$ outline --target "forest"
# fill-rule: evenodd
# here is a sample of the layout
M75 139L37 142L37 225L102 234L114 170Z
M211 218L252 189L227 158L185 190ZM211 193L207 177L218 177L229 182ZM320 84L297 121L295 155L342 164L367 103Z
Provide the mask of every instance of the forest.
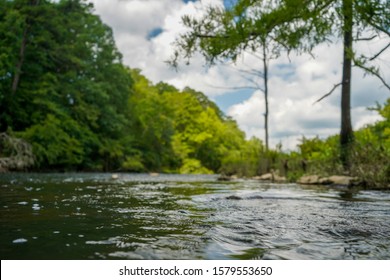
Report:
M83 1L63 0L58 2L18 0L14 1L0 0L0 171L89 171L144 172L207 174L213 173L251 177L272 171L284 176L290 181L294 181L304 174L315 174L328 175L345 173L345 167L340 156L339 134L325 139L316 138L310 139L303 138L295 151L284 151L283 147L269 148L258 138L247 139L234 120L227 116L203 93L187 87L181 90L163 82L154 84L137 69L131 69L123 64L122 57L115 44L112 30L94 12L93 6ZM356 177L367 186L381 188L390 186L390 97L385 104L379 104L374 109L382 116L382 120L354 132L354 140L348 174Z

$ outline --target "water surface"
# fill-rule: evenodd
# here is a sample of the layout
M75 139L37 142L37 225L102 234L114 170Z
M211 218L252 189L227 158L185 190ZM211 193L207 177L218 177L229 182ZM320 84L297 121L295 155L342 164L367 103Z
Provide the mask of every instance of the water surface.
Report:
M304 187L293 184L276 185L247 180L239 180L235 182L218 182L216 176L161 175L152 177L147 174L120 174L117 180L112 179L112 174L0 174L0 259L390 259L390 192L378 191L351 191L343 188L313 187Z

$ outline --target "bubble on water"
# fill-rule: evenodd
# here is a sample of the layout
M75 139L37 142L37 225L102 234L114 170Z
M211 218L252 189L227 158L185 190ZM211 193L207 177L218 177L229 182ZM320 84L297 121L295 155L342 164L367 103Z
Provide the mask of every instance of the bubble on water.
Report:
M85 235L80 235L82 234L78 235L78 237L83 238L84 236Z
M28 240L24 238L21 238L13 240L13 242L11 243L17 244L24 243L28 242Z
M110 240L106 240L92 241L86 241L85 244L92 245L109 245L118 243L114 240L112 240L108 239Z
M39 204L33 204L32 209L37 211L41 209L41 208Z
M29 203L25 201L21 201L23 202L18 202L19 205L26 205Z
M54 234L59 234L61 232L59 231L53 231Z
M32 191L33 189L33 187L25 187L25 190L28 191Z

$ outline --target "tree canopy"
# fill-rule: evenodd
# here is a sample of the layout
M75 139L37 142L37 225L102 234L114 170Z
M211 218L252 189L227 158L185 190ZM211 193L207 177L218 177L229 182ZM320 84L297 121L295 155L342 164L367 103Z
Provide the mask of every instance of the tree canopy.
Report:
M122 63L122 57L115 44L111 28L104 24L94 12L92 5L80 0L44 1L22 0L12 1L0 0L0 52L0 131L22 138L32 145L35 158L35 168L54 170L117 170L141 172L150 171L164 172L205 173L220 172L229 161L231 173L232 153L237 153L248 144L244 134L233 120L226 117L203 93L187 88L181 91L172 86L162 82L154 84L141 74L140 70L127 68ZM3 150L1 156L7 156Z

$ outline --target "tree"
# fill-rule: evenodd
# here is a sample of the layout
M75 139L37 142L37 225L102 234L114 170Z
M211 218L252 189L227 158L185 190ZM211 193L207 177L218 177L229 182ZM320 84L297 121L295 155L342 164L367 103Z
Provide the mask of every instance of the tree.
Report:
M381 74L379 67L371 64L374 61L390 47L389 36L390 38L390 21L389 17L390 9L390 2L379 0L372 1L364 0L326 0L321 1L311 1L313 3L300 11L295 18L291 19L286 18L291 28L287 29L287 37L296 34L300 35L295 43L299 45L305 42L309 42L309 50L319 43L326 41L335 41L335 34L343 38L343 52L342 75L341 82L333 87L333 89L319 100L329 96L337 87L341 86L341 119L340 142L340 159L345 170L349 171L351 167L351 153L354 141L354 135L352 127L351 114L351 93L352 71L353 66L361 68L368 74L373 75L380 79L384 86L390 89L390 87ZM358 54L354 45L355 42L362 41L370 41L378 38L388 41L387 45L372 56L368 54ZM282 7L288 10L291 1L286 0L282 2ZM298 34L300 29L303 25L304 34Z
M119 168L125 151L131 144L124 142L128 121L126 116L128 108L127 103L131 88L131 78L121 61L121 55L116 48L111 29L102 22L99 17L93 14L93 6L80 0L66 0L55 2L44 0L37 1L21 0L10 1L0 0L0 49L1 53L0 58L0 131L12 130L32 144L40 167L63 168L73 168L110 169Z
M174 121L174 112L172 108L172 103L167 100L165 96L168 92L177 92L177 89L163 84L154 85L146 77L141 74L139 69L130 70L134 83L133 94L130 98L130 106L132 114L132 122L131 129L136 136L134 143L135 148L141 152L140 160L146 170L159 172L166 171L173 171L177 166L177 161L174 155L171 139L175 131L173 123Z
M127 69L121 62L121 55L115 45L112 32L93 12L93 6L81 0L44 1L16 0L12 1L0 0L0 132L7 131L13 140L0 143L1 169L26 168L32 165L31 158L35 159L35 168L47 170L123 170L135 172L153 171L164 172L206 173L219 172L230 153L245 149L246 144L244 134L233 121L226 117L215 104L202 93L188 88L181 91L170 85L161 82L155 85L137 70ZM30 156L28 146L26 142L30 143L34 154ZM28 157L19 156L19 151ZM22 57L20 50L24 45ZM25 142L16 139L21 137Z
M233 172L238 170L237 166L232 166L230 161L225 160L231 158L231 154L245 150L250 143L245 141L245 136L234 121L226 117L220 109L202 93L189 88L180 91L174 87L162 82L154 84L141 74L139 69L130 70L134 82L133 93L129 100L133 112L131 130L137 136L134 142L134 147L140 152L129 159L129 166L141 167L145 170L162 172L196 173ZM246 153L246 160L252 160L253 153ZM229 169L224 167L230 163ZM251 170L257 169L251 165Z
M184 24L189 27L190 31L181 36L177 41L177 50L174 57L182 56L189 59L194 52L200 50L205 56L208 61L213 62L215 58L235 58L246 48L251 47L255 48L259 45L253 45L252 42L260 41L272 31L274 41L289 50L295 49L301 52L311 52L316 45L328 41L333 41L339 37L343 37L343 74L341 82L334 87L326 96L330 95L338 86L342 86L340 145L341 149L340 158L346 170L350 168L350 152L354 137L352 127L350 106L351 100L351 70L353 65L362 69L367 73L378 77L389 90L390 87L381 75L379 68L370 64L374 61L390 47L390 43L372 56L362 54L358 55L353 47L353 42L359 40L372 40L376 38L388 38L390 34L389 22L390 6L389 1L377 0L373 1L363 0L316 0L312 1L290 0L267 1L257 0L237 0L235 4L231 9L225 10L221 8L208 8L206 16L200 20L189 16L183 18ZM261 6L264 2L270 2L268 10ZM224 18L223 22L217 19Z
M183 16L183 24L191 30L184 34L177 40L176 44L177 48L170 63L177 68L179 58L185 58L188 62L195 52L199 51L205 58L208 63L212 65L217 61L223 61L230 60L234 62L241 56L246 53L256 57L261 61L260 71L254 70L245 71L247 75L257 75L261 77L263 81L262 86L255 82L255 89L262 91L264 94L265 110L264 114L265 146L267 151L269 148L269 128L268 124L269 114L269 104L268 100L269 90L269 60L279 57L283 45L279 43L276 34L275 26L270 22L271 19L265 18L268 12L272 10L273 1L238 1L232 8L228 9L218 6L211 6L207 7L205 15L199 19L188 16ZM262 30L261 32L253 33L255 27ZM255 21L262 19L261 24Z

